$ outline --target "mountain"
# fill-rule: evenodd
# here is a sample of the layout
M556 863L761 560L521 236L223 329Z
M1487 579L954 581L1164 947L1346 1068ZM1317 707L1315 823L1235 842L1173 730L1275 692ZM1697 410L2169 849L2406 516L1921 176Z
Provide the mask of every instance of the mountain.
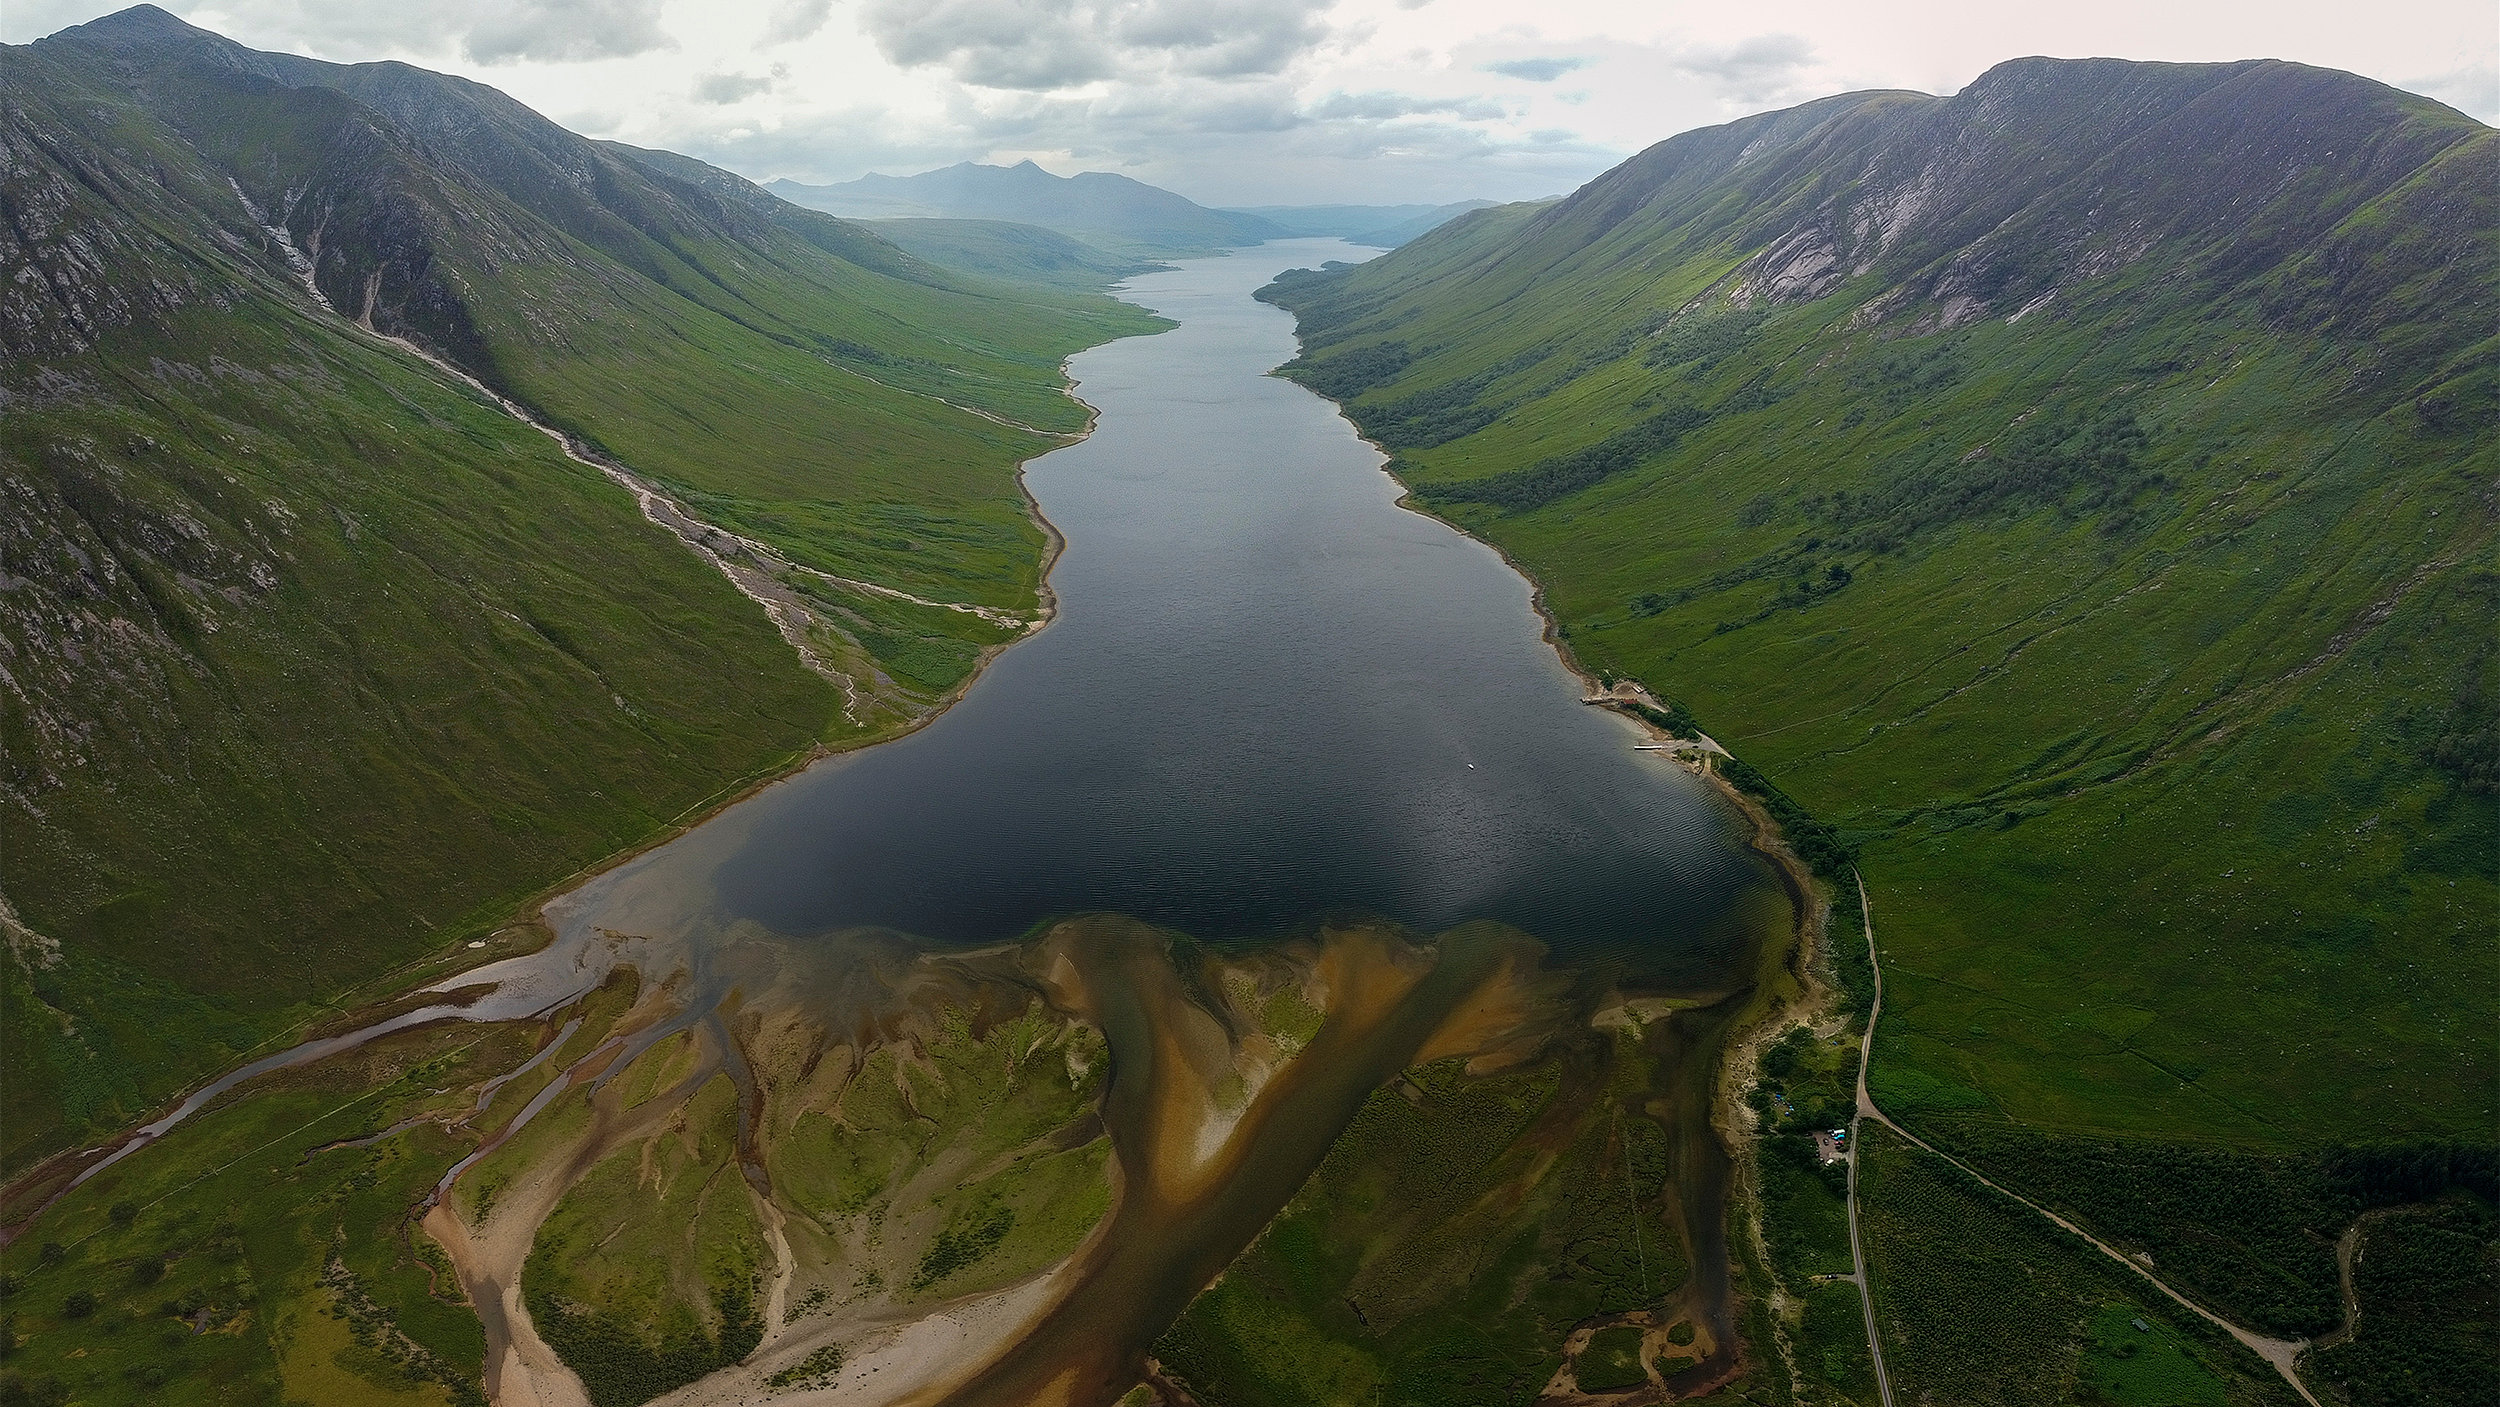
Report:
M1054 176L1029 160L1008 168L967 163L907 177L872 175L837 185L807 185L783 178L765 187L790 202L853 219L938 218L1008 221L1057 231L1116 254L1147 257L1182 256L1259 243L1284 233L1278 226L1254 216L1208 209L1174 193L1114 173L1086 172L1070 177Z
M1465 213L1493 205L1492 201L1470 200L1443 205L1403 205L1381 206L1345 205L1251 207L1234 212L1267 220L1295 236L1331 236L1383 248L1394 248Z
M505 924L527 899L819 747L876 736L919 718L1035 615L1045 538L1024 507L1016 466L1085 424L1058 371L1068 353L1153 322L1110 300L1009 288L930 267L864 228L801 209L689 159L584 140L487 87L395 63L341 66L249 50L144 5L0 54L0 247L16 273L0 306L0 856L1 1170L130 1121L184 1084Z
M1464 214L1491 206L1493 202L1469 201L1432 209L1422 214L1356 232L1346 236L1353 243L1388 249L1397 248Z
M1477 210L1369 264L1286 276L1262 294L1298 314L1304 350L1286 373L1341 401L1424 507L1490 540L1537 578L1566 645L1591 672L1646 685L1674 727L1707 731L1831 883L1836 962L1854 963L1862 873L1885 978L1868 1079L1877 1103L1927 1140L2132 1251L2238 1322L2287 1340L2331 1331L2341 1315L2333 1244L2359 1207L2339 1144L2469 1138L2485 1167L2499 1084L2488 968L2500 898L2500 493L2500 134L2444 106L2355 76L2267 60L2206 66L2018 59L1954 94L1853 93L1670 138L1555 204ZM2068 1339L1975 1332L1963 1312L1989 1289L1921 1321L1895 1370L1950 1397ZM2398 1362L2472 1362L2429 1309L2379 1321L2415 1347L2347 1345L2308 1359L2331 1381ZM1930 1201L1921 1253L1957 1243ZM1909 1213L1876 1198L1878 1239Z
M863 222L898 247L929 264L970 274L1013 282L1033 282L1074 290L1100 290L1129 276L1168 266L1150 260L1113 254L1072 237L1040 226L993 220L902 218Z

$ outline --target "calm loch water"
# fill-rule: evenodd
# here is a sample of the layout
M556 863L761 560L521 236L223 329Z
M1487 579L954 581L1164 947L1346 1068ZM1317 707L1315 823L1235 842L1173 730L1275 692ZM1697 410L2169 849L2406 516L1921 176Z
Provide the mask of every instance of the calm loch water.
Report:
M1028 486L1070 544L1053 572L1060 618L1001 657L953 710L909 738L818 764L558 904L559 922L644 932L750 922L787 936L878 926L948 945L1001 942L1056 914L1115 910L1212 940L1253 938L1330 910L1364 909L1431 933L1477 916L1509 921L1567 954L1618 951L1663 979L1708 979L1742 944L1726 917L1744 889L1771 882L1714 800L1670 761L1637 752L1627 723L1579 702L1580 687L1543 641L1527 584L1488 548L1396 504L1398 489L1332 404L1267 372L1296 352L1291 316L1249 296L1282 269L1371 253L1326 239L1280 242L1134 280L1126 296L1180 322L1176 330L1093 348L1072 363L1081 396L1101 411L1094 435L1029 465Z

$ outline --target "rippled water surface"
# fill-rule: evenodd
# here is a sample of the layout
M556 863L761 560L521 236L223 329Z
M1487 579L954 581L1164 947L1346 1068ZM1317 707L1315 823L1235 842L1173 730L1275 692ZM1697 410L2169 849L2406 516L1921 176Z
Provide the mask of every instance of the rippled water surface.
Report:
M1543 642L1526 583L1488 548L1394 504L1399 491L1330 403L1266 372L1295 353L1292 318L1249 295L1282 269L1372 253L1329 240L1282 241L1135 280L1126 296L1180 322L1176 330L1097 347L1073 361L1080 394L1101 411L1094 435L1029 465L1029 488L1069 543L1052 576L1061 614L1046 630L1005 653L956 708L909 738L818 764L558 904L562 926L702 930L746 920L786 935L877 925L953 945L1001 941L1059 913L1114 909L1211 939L1257 936L1331 909L1363 908L1430 932L1474 916L1508 920L1567 953L1600 948L1636 954L1661 977L1701 977L1737 956L1731 905L1768 877L1697 782L1664 758L1636 752L1628 723L1578 701L1581 689Z

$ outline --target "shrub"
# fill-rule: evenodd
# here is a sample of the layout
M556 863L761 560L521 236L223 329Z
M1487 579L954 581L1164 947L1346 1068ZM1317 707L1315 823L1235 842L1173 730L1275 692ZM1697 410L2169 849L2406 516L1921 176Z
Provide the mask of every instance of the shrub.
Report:
M1597 1330L1586 1347L1574 1360L1574 1375L1580 1387L1589 1392L1618 1391L1644 1385L1649 1380L1640 1358L1643 1333L1638 1327L1617 1325Z
M1539 507L1590 487L1672 447L1688 431L1708 421L1712 414L1693 405L1674 406L1592 445L1516 469L1461 483L1418 485L1417 496L1434 503L1480 502L1505 511L1523 511Z

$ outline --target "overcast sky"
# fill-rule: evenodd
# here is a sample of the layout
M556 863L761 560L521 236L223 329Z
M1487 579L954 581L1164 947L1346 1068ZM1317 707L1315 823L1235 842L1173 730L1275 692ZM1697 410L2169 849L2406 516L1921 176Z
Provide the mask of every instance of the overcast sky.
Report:
M2491 0L2100 0L2044 6L2009 0L1790 0L1768 5L1607 0L212 0L163 0L165 8L253 46L348 62L394 57L490 82L576 131L695 154L753 177L835 182L873 171L903 174L966 159L1124 172L1213 204L1513 199L1563 192L1638 149L1679 131L1839 91L1887 86L1949 94L2001 59L2034 54L2201 61L2264 56L2348 69L2443 100L2489 123L2500 119L2500 23ZM0 0L0 39L18 43L122 7L110 0Z

